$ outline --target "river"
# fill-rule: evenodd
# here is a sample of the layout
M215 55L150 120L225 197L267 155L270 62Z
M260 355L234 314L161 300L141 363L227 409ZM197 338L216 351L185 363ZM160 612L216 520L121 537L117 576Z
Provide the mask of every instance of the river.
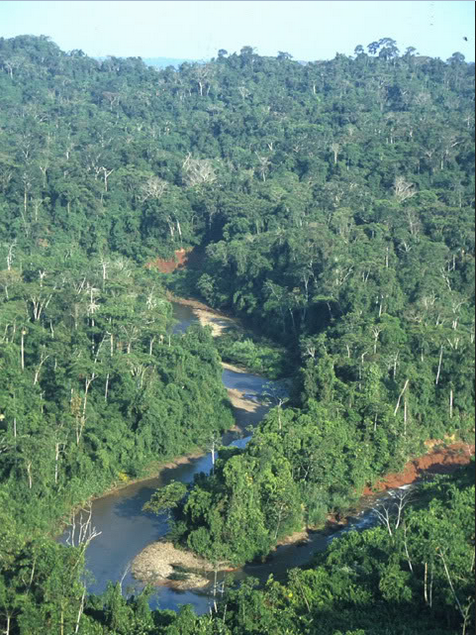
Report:
M144 586L130 575L130 563L145 547L167 534L167 518L142 511L142 507L156 490L173 480L189 483L193 481L194 475L200 472L209 472L212 465L210 454L176 467L163 470L158 477L136 483L95 500L92 504L92 525L100 534L91 541L86 552L86 566L89 573L87 584L90 593L100 593L104 591L109 581L115 582L122 581L123 592L141 590ZM266 564L246 566L235 574L238 579L250 575L265 581L271 572L277 580L283 577L288 569L308 562L314 552L325 550L331 540L344 532L354 529L361 529L375 524L376 518L372 510L372 499L367 502L367 509L363 509L356 518L351 518L346 528L330 536L314 533L309 542L303 545L288 545L279 547ZM158 587L151 599L151 607L156 608L178 610L182 604L192 604L198 615L208 611L211 597L197 591L180 591L165 587ZM222 372L224 385L228 388L236 389L249 395L262 395L269 387L270 382L258 376L226 369ZM189 307L174 303L175 316L178 321L174 332L182 332L197 319ZM239 437L237 432L234 439L228 433L226 441L243 448L250 437ZM66 534L61 540L66 541Z

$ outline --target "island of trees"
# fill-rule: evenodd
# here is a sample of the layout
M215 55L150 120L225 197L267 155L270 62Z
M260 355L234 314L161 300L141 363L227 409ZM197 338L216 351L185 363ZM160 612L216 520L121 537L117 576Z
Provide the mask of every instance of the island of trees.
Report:
M213 561L226 560L236 565L266 557L277 541L297 529L322 525L329 513L344 514L369 484L427 450L426 442L474 444L474 67L458 52L446 61L418 55L412 47L401 53L389 37L355 48L355 56L301 64L285 52L265 58L246 45L238 55L219 50L216 60L156 70L138 58L94 60L79 50L64 52L46 37L0 38L0 626L5 635L199 635L345 635L469 634L474 626L474 477L470 466L424 485L403 514L390 515L385 526L341 538L305 568L292 570L286 583L270 579L263 589L250 580L228 589L212 615L197 617L189 607L178 613L149 610L147 593L126 598L114 583L103 596L88 596L83 579L85 542L70 549L52 539L74 508L118 483L143 476L151 466L201 447L234 423L221 378L221 358L292 381L287 403L278 403L256 430L246 450L222 449L213 472L179 494L170 533L174 541ZM169 291L241 317L254 336L228 336L216 343L208 330L193 326L185 335L174 335ZM171 260L179 249L194 254L197 265L166 275L147 265L158 257Z

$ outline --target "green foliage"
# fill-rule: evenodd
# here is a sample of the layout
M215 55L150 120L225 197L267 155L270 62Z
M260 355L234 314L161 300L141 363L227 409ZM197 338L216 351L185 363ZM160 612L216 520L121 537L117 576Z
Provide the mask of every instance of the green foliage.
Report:
M143 509L147 511L151 511L155 513L159 513L164 510L170 510L176 508L179 502L182 500L186 493L187 489L183 483L172 481L171 483L156 491L150 500L145 504Z
M229 363L245 368L249 371L266 377L273 380L289 376L292 371L292 364L289 358L289 353L285 347L279 346L266 339L255 337L251 338L240 333L223 334L218 340L217 345L220 354L223 360Z
M0 625L11 633L244 634L445 634L468 630L473 621L469 590L471 547L467 522L469 505L467 486L438 484L426 492L431 502L407 515L405 526L389 537L380 529L333 544L326 560L309 570L292 574L287 587L271 581L263 593L249 582L230 592L226 612L199 618L186 608L178 616L148 612L146 595L126 600L113 584L103 598L84 599L79 578L83 554L49 542L41 536L75 504L125 478L141 476L147 465L200 446L233 422L220 377L219 355L208 332L195 327L184 336L170 336L171 310L162 285L167 278L138 266L185 248L202 254L199 268L167 277L176 290L192 290L212 305L238 313L260 333L260 338L224 339L219 350L225 358L271 377L286 374L294 378L290 407L272 410L244 452L223 451L211 479L199 478L186 499L178 485L160 495L154 504L175 510L174 536L213 560L244 561L264 557L280 538L304 524L321 524L328 510L344 512L366 484L423 451L425 439L473 438L474 385L474 68L457 52L447 62L416 56L412 46L401 56L395 41L386 37L329 61L301 64L281 50L276 58L258 56L251 45L230 56L222 49L214 61L155 71L138 58L93 60L80 51L63 52L45 36L0 39L0 388Z
M73 632L83 613L86 593L81 579L84 551L64 547L40 535L52 531L75 505L129 478L143 475L151 465L206 445L209 436L226 430L233 421L222 383L220 360L209 333L196 326L183 336L170 334L172 323L171 308L157 274L144 271L122 258L87 259L81 256L70 257L64 266L61 250L31 257L21 271L1 278L12 283L0 299L1 342L0 347L0 536L1 547L0 580L1 624L10 624L10 633L51 633L50 623L58 624L58 632ZM110 616L107 621L112 633L144 633L143 619L136 619L135 608L123 602L120 590L110 591ZM170 508L185 493L185 486L177 483L170 499L155 502Z
M221 632L239 635L280 633L291 635L412 635L416 633L447 635L464 632L469 633L474 626L474 605L472 589L474 582L474 519L472 499L474 495L474 468L470 465L451 477L440 477L433 483L421 486L412 504L405 508L399 525L391 533L384 526L361 532L351 532L332 542L326 552L318 555L306 569L291 569L286 583L276 582L271 575L264 588L257 589L257 581L249 578L237 586L228 588L216 614L211 618L194 618L190 612L177 617L177 624L188 623L199 632L199 628L211 628L202 632ZM443 560L439 554L442 549L445 555Z

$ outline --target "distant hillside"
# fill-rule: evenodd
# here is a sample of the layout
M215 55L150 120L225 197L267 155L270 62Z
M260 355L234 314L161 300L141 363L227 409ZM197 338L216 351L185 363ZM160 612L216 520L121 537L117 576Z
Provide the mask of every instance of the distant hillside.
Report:
M160 69L164 69L170 66L172 66L178 69L185 61L191 64L198 63L205 63L211 60L197 60L182 58L173 58L163 57L145 58L141 57L142 61L148 66ZM300 60L296 60L297 63L301 65L306 65L310 63L309 61ZM101 62L102 62L108 58L106 56L94 58ZM275 59L272 55L262 58L271 60Z
M168 66L172 66L176 68L180 67L182 63L186 62L193 63L200 60L183 59L179 58L155 57L157 58L140 58L147 66L151 66L160 69L164 69L168 67ZM108 58L103 56L103 57L94 58L101 62L105 61Z
M157 57L155 58L143 58L144 63L149 66L160 68L165 68L169 66L173 66L177 68L183 63L186 62L192 63L198 60L185 59L175 58Z

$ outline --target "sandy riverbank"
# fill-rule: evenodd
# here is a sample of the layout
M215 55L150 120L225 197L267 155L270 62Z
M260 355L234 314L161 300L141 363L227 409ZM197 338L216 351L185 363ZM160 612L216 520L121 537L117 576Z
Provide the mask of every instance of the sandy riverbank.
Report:
M199 321L202 326L210 326L212 330L212 334L214 337L218 337L222 335L226 332L232 330L237 331L239 328L235 320L222 315L217 314L207 309L195 307L194 306L193 311L199 320Z
M207 573L213 572L214 568L210 563L197 557L193 553L177 549L170 542L160 541L150 545L137 555L132 564L131 571L136 579L158 586L165 586L181 590L188 590L201 589L207 586L211 581L206 577ZM247 427L258 424L271 407L246 398L244 393L236 389L227 390L233 408L236 424L235 431L243 432ZM162 470L188 462L198 455L191 455L187 457L183 457L171 463L163 465ZM223 363L223 367L234 372L245 373L246 371L237 367ZM186 579L180 580L174 578L177 573L181 576L185 570ZM221 571L226 570L226 563L221 563L219 567Z
M173 298L175 301L191 308L202 326L211 326L213 337L219 337L227 331L241 329L239 322L234 318L229 317L211 309L205 305L195 300L186 300ZM237 427L242 430L246 429L249 425L256 425L260 422L270 409L269 406L260 404L244 397L244 393L235 389L228 389L227 392L234 411ZM222 361L222 367L227 370L238 373L247 373L247 370Z
M234 411L235 425L227 432L243 433L248 426L258 424L269 410L270 407L245 398L243 392L236 389L226 389ZM135 479L128 479L117 483L105 492L90 499L95 500L117 492L131 485L149 480L158 476L163 471L176 468L189 463L204 456L206 452L198 449L197 450L165 462L155 464L150 467L145 475ZM222 363L223 367L238 373L245 373L246 371L226 363Z
M245 398L243 393L241 391L234 389L228 389L227 392L234 411L234 416L238 429L243 432L250 426L255 426L259 424L270 409L270 405L262 404L256 402Z
M210 582L207 574L214 570L213 566L205 561L195 557L192 553L175 549L171 543L157 542L148 547L135 558L132 568L132 573L138 579L160 586L164 586L184 590L204 589ZM439 448L409 462L399 474L390 474L370 488L364 491L362 501L386 490L430 478L435 474L450 473L463 465L468 464L475 451L475 447L461 443L454 443L449 446ZM337 518L333 515L329 515L325 527L319 530L304 529L281 540L276 546L275 550L292 545L309 543L317 533L323 536L333 534L347 524L348 518ZM187 570L187 580L174 580L172 575L178 571ZM238 403L253 408L256 404L243 399L237 395ZM227 567L223 562L218 569L222 571Z
M188 552L176 549L170 542L157 542L149 546L136 557L132 566L132 573L136 578L156 585L167 586L179 589L202 589L210 583L207 574L213 571L213 566ZM390 474L364 490L363 499L374 496L376 492L381 492L427 478L436 473L448 473L469 462L474 452L474 446L455 443L442 447L428 443L429 452L421 457L408 462L402 471L397 474ZM228 389L229 398L234 410L236 425L235 429L244 430L251 425L257 425L268 412L269 407L246 398L245 393L235 389ZM240 328L235 320L212 310L199 302L178 300L183 304L191 307L202 325L212 326L212 334L217 338L229 329ZM277 549L290 545L310 542L317 531L304 529L284 539L277 545ZM347 523L347 519L329 515L326 525L318 534L328 535L340 529ZM223 362L223 369L244 374L245 370ZM174 574L181 574L185 570L188 579L182 580L174 579Z
M269 406L259 404L254 401L244 398L244 393L235 389L226 389L234 411L236 424L227 432L244 432L248 426L258 424L269 410ZM183 456L175 458L163 463L152 465L145 475L135 479L128 479L117 483L108 490L91 499L95 500L107 495L115 493L133 484L151 479L159 475L162 471L175 468L202 457L205 453L198 449ZM172 297L173 301L193 308L202 325L212 325L212 335L218 336L227 328L239 328L234 320L214 311L197 301L191 300L184 300ZM223 362L221 364L223 368L238 373L248 373L245 369Z
M132 575L137 579L158 586L168 586L179 590L192 589L199 589L209 585L209 580L205 575L213 570L212 565L191 553L176 549L172 543L159 541L148 546L134 559L131 569ZM178 579L182 577L186 579Z
M217 310L212 309L206 305L197 300L178 298L169 292L168 297L169 301L185 306L190 307L202 326L211 326L213 337L218 337L227 331L234 330L243 330L241 325L238 319L227 315Z

